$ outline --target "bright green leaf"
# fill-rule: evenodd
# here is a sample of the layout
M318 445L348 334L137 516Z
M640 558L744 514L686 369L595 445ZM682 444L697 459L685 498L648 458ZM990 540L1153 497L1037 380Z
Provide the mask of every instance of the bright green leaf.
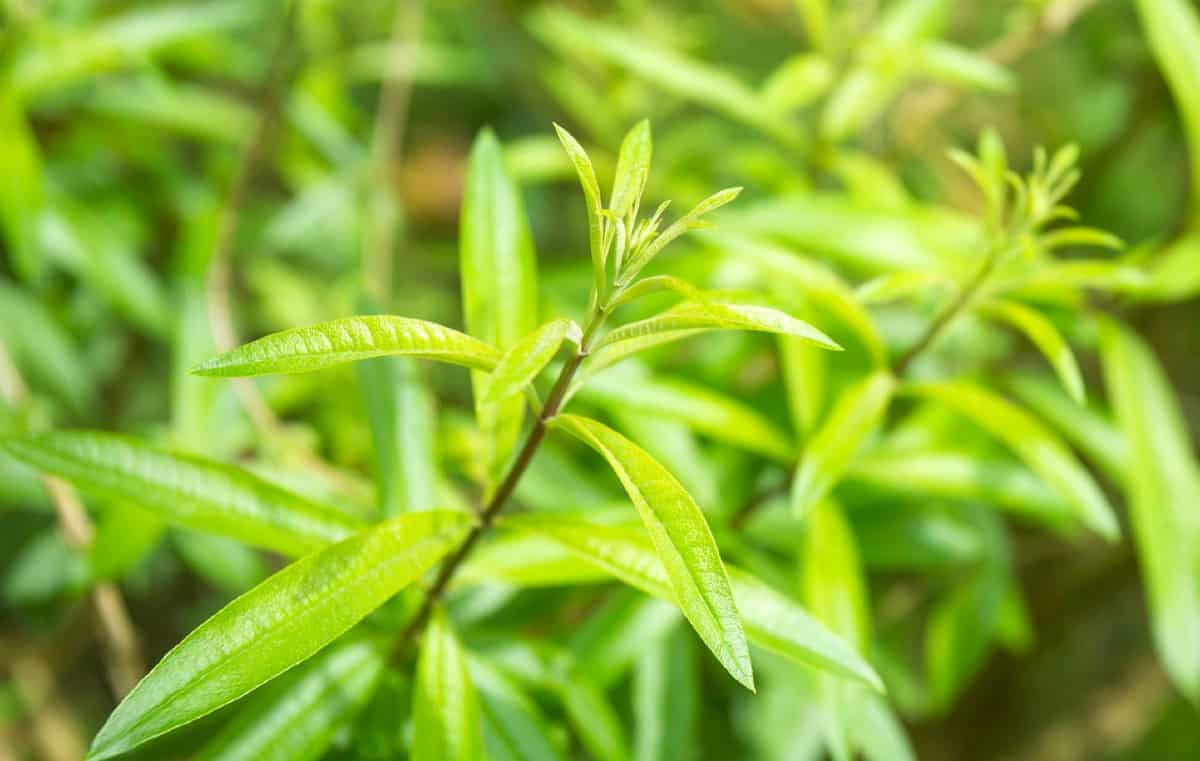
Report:
M413 761L483 761L483 739L480 702L469 672L465 653L450 628L443 613L439 611L430 620L423 638L418 663L413 709L413 744L411 754Z
M388 315L375 315L344 318L274 333L203 362L192 370L195 374L211 376L251 376L278 373L308 372L347 362L389 355L399 355L445 362L483 371L492 371L501 354L492 347L453 329L421 320Z
M613 430L593 420L573 415L559 415L551 425L567 431L592 447L608 461L635 505L665 569L682 611L707 645L734 678L753 691L753 678L746 639L716 542L703 515L690 496L670 473L640 448Z
M804 516L810 508L825 498L837 483L863 446L881 425L895 387L895 379L886 371L876 371L841 394L833 408L820 427L805 445L792 487L791 501L794 514Z
M614 178L613 187L608 208L617 219L624 219L630 212L638 207L648 178L652 152L652 138L649 120L643 119L633 126L626 135L620 147Z
M85 432L53 432L3 442L3 448L12 456L47 473L64 478L92 494L128 502L159 514L163 519L176 524L237 539L256 546L298 556L344 538L360 528L362 524L334 508L297 496L235 467L189 455L174 454L116 434Z
M1087 470L1082 466L1063 442L1028 412L988 390L964 381L913 384L905 387L905 392L941 403L975 423L1004 443L1065 499L1081 523L1114 542L1120 535L1119 525L1106 498Z
M227 605L175 646L118 706L94 740L88 757L91 761L112 758L215 711L315 654L426 571L465 536L471 521L464 513L425 512L405 515L366 530L294 563Z
M519 392L535 378L555 356L564 340L568 339L578 345L582 337L580 329L573 321L564 318L549 322L523 338L509 349L500 360L490 377L487 389L483 400L484 404L498 402Z
M1021 303L1007 300L993 299L980 305L981 311L986 315L1005 322L1023 333L1041 352L1051 364L1064 387L1075 401L1082 403L1086 394L1082 376L1070 346L1053 324L1037 311Z

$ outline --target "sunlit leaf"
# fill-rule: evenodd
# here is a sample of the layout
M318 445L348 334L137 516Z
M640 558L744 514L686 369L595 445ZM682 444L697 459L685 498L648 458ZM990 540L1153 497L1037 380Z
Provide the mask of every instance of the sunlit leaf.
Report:
M683 612L706 644L735 679L752 691L753 681L748 648L723 562L705 518L688 493L670 473L641 449L615 431L593 420L572 415L559 415L551 425L569 432L595 449L608 461L639 512Z
M905 392L943 404L972 421L1004 443L1065 499L1076 517L1086 526L1110 541L1115 541L1120 535L1119 525L1103 492L1063 442L1028 412L988 390L964 381L913 384L904 387Z
M797 603L740 569L730 568L729 573L733 593L748 636L755 644L803 664L825 669L881 690L882 683L871 667L844 642L812 617ZM532 514L506 518L503 523L512 528L547 535L632 586L650 595L668 600L676 599L666 573L652 546L639 532L623 526L601 525L580 520L579 516Z
M539 374L557 353L563 341L568 339L577 344L582 338L579 326L569 319L558 319L547 323L512 346L501 359L490 377L489 384L483 400L485 404L497 402L518 393Z
M234 538L256 546L298 556L349 536L363 525L339 510L290 493L240 469L190 455L170 453L121 435L89 432L56 432L3 441L5 452L32 466L72 482L94 495L122 500L155 512L168 522Z
M805 515L811 507L825 498L840 479L864 444L880 426L895 387L895 379L886 371L877 371L841 394L822 424L805 445L793 483L791 494L792 508L796 515Z
M1019 302L995 299L980 305L984 314L1007 323L1023 333L1041 352L1051 364L1064 387L1075 401L1082 402L1085 397L1085 390L1081 373L1070 346L1052 323L1037 311Z
M648 178L652 152L652 140L649 120L643 119L633 126L625 137L619 150L612 191L608 208L616 218L621 219L639 204Z
M483 761L483 737L480 702L469 672L465 653L450 628L443 613L437 612L430 620L423 638L418 662L413 708L413 742L411 756L414 761Z
M389 355L396 355L441 361L483 371L492 371L501 354L492 347L455 330L422 320L386 315L344 318L274 333L208 360L192 369L195 374L211 376L250 376L270 374L307 372L343 363Z
M315 654L427 570L466 534L471 519L460 513L426 512L402 516L369 529L296 562L227 605L173 648L119 705L94 740L88 758L94 760L112 758L220 708Z
M266 758L285 758L297 761L313 761L323 756L337 731L343 727L365 703L384 668L384 656L379 645L366 639L350 637L324 650L306 663L256 692L238 711L237 715L210 740L203 745L194 757L198 761L256 761Z
M606 280L606 253L602 246L602 221L600 216L603 205L600 189L592 163L586 152L574 137L558 124L554 124L556 134L576 171L585 196L589 234L589 242L594 278L594 287L597 294L604 296Z

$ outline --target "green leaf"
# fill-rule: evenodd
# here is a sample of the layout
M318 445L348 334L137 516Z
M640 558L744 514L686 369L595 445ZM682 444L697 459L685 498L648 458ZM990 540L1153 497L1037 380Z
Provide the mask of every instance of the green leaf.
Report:
M361 523L334 508L292 494L235 467L189 455L173 454L120 435L88 432L54 432L4 441L2 447L12 456L44 472L64 478L96 496L123 500L157 513L168 522L229 537L289 555L302 555L344 538L360 528Z
M418 663L413 709L413 741L411 755L413 761L483 761L483 739L480 702L469 672L465 653L450 628L443 613L439 610L430 620L423 639Z
M870 54L862 56L863 61L849 72L827 100L821 119L821 132L828 139L836 141L852 136L864 127L888 106L897 93L909 80L914 59L911 52L921 42L937 34L945 22L950 4L945 0L897 0L888 6L870 35L865 38L865 45L870 47Z
M926 43L916 48L914 66L919 73L949 84L993 93L1006 94L1016 89L1017 81L1013 73L1001 65L970 50L948 43L935 41Z
M849 731L867 761L917 761L916 755L905 732L903 725L886 702L877 695L863 695L857 702L857 711L850 720Z
M689 58L675 51L629 33L623 29L579 15L559 6L545 5L529 19L534 33L544 41L560 50L564 57L590 56L614 63L676 96L699 104L755 128L788 146L797 147L804 141L803 132L797 125L768 108L749 86L717 67Z
M572 320L561 318L547 323L523 338L504 354L491 375L483 401L486 404L498 402L522 391L527 384L531 383L554 357L565 339L569 339L578 345L582 338L581 330Z
M744 571L730 567L728 571L732 590L748 636L755 644L797 662L836 673L882 691L882 682L874 670L841 639L832 633L795 602ZM598 525L570 515L527 514L503 519L504 526L550 537L630 585L652 596L671 601L675 599L666 571L653 548L641 532L622 526Z
M673 476L643 450L613 430L593 420L563 413L553 420L552 426L566 430L599 452L609 463L636 507L664 567L681 609L706 644L730 674L747 688L753 690L753 676L746 639L716 542L703 515L690 496Z
M755 331L794 336L829 349L840 350L840 346L816 328L783 312L768 307L712 301L686 301L656 316L624 325L611 331L594 346L587 370L593 373L645 348L676 340L710 330L726 329Z
M648 119L643 119L633 126L626 135L619 150L612 192L610 198L609 209L616 218L623 219L639 206L649 174L652 151L651 127Z
M1063 386L1075 401L1081 403L1085 400L1086 393L1081 373L1070 346L1052 323L1037 311L1019 302L997 299L982 303L979 308L985 315L1005 322L1023 333L1041 352L1051 364Z
M470 154L460 222L459 245L464 321L468 333L503 352L537 327L537 266L533 241L519 188L506 167L500 142L489 128L478 134ZM496 479L519 437L524 409L523 399L514 396L498 404L483 403L489 377L477 371L471 375L478 422L483 434L484 471L489 482ZM490 371L491 367L475 368Z
M773 70L761 87L761 97L766 106L780 113L785 113L803 108L822 96L833 82L835 71L827 57L807 53L791 56Z
M585 196L589 234L589 242L594 278L594 288L597 295L604 296L606 287L606 252L602 246L603 230L603 221L601 215L603 203L594 168L586 152L571 134L555 122L554 128L561 143L575 169Z
M0 146L0 175L6 178L0 185L0 227L11 261L11 267L24 281L36 281L42 272L44 264L37 240L38 222L42 215L44 198L42 161L38 144L19 97L7 83L0 93L0 131L5 137Z
M984 458L970 452L945 449L924 449L892 451L886 448L877 448L855 459L846 472L846 480L871 486L885 493L926 497L938 497L988 503L999 508L1038 518L1056 527L1071 519L1071 513L1064 500L1041 479L1019 464L1008 459Z
M801 516L830 493L868 439L874 434L881 424L895 388L895 381L889 372L882 370L873 373L843 392L821 426L806 444L792 485L791 502L794 514Z
M470 675L478 690L481 700L484 731L484 745L488 761L564 761L564 757L550 740L551 730L534 701L498 669L477 658L469 658Z
M1120 535L1119 524L1100 488L1063 442L1028 412L987 390L965 381L912 384L904 387L904 392L941 403L975 423L1004 443L1037 474L1062 496L1082 523L1110 541L1115 541Z
M672 291L685 297L695 300L702 300L703 296L699 290L686 281L670 275L656 275L639 280L623 290L612 300L611 307L616 307L647 295L664 291Z
M0 281L0 339L22 377L35 392L43 392L65 403L68 409L79 413L88 409L96 402L93 376L83 356L68 333L62 329L42 301L13 286Z
M190 568L214 586L233 595L239 594L259 583L269 575L267 564L257 551L235 540L212 534L177 528L171 535L173 545Z
M424 512L402 516L373 527L294 563L227 605L176 645L118 706L95 739L88 756L91 761L112 758L215 711L315 654L422 574L465 536L471 523L467 515L448 512Z
M1200 215L1200 14L1193 3L1183 0L1137 0L1136 5L1152 51L1165 76L1179 108L1187 137L1193 186L1191 202L1193 221Z
M638 761L686 761L699 756L697 738L700 686L692 637L683 627L675 627L667 636L652 640L643 640L642 651L633 678L633 703L635 726L634 758Z
M343 363L389 355L400 355L445 362L483 371L493 370L501 354L492 347L455 330L427 321L388 315L374 315L343 318L274 333L203 362L192 370L195 374L210 376L252 376L279 373L308 372Z
M393 357L381 357L358 363L356 368L372 437L372 462L378 489L381 514L391 518L407 511L429 509L437 505L436 423L435 400L417 365L411 360Z
M1129 446L1124 435L1108 415L1089 406L1081 405L1063 393L1061 386L1046 378L1021 373L1009 380L1009 385L1020 399L1047 422L1053 426L1089 460L1115 482L1122 482L1125 476L1125 465L1129 460Z
M573 661L571 674L581 673L596 687L607 688L621 679L645 651L646 642L658 642L674 629L681 632L679 639L685 639L690 643L694 641L689 630L682 626L682 616L674 604L645 596L633 589L620 589L606 599L572 634L568 644ZM580 561L596 567L554 540L537 534L529 534L554 544ZM603 580L609 580L610 574L600 569Z
M612 705L603 692L580 675L575 674L567 678L560 686L560 692L566 713L588 755L598 761L628 761L630 756L621 721Z
M790 462L794 456L795 445L786 434L755 409L723 394L681 380L650 378L645 373L613 371L594 377L581 391L582 398L617 412L635 410L643 414L654 415L678 421L695 431L713 438L766 456L781 462Z
M252 695L228 724L200 749L194 757L197 761L258 761L265 758L285 758L291 761L314 761L324 755L335 735L365 704L384 669L385 657L379 644L361 638L347 637Z
M834 632L854 645L861 652L868 651L870 635L869 602L854 537L840 506L830 500L823 500L810 512L803 554L803 581L804 599L808 609Z
M1173 681L1194 700L1200 698L1200 589L1197 575L1200 541L1200 521L1195 514L1200 501L1200 467L1192 447L1186 419L1165 373L1147 345L1130 330L1107 320L1101 330L1101 347L1105 377L1121 428L1130 443L1123 476L1149 603L1156 646Z

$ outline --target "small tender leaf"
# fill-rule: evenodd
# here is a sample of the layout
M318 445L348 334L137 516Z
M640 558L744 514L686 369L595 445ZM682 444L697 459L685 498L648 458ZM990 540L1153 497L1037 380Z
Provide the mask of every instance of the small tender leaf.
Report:
M239 710L237 716L200 749L194 758L198 761L260 761L267 758L285 758L291 761L314 761L324 755L335 735L365 704L384 669L385 658L378 644L364 639L349 637L326 649L303 665L255 693Z
M1101 343L1106 383L1111 393L1119 423L1130 444L1123 477L1129 499L1130 512L1152 617L1155 643L1168 673L1183 692L1194 700L1200 697L1200 588L1197 575L1200 541L1200 519L1195 511L1200 504L1200 467L1192 447L1186 420L1163 370L1147 345L1128 329L1108 321L1102 326Z
M1103 493L1090 475L1061 440L1029 413L989 391L967 382L951 381L915 384L905 387L905 392L942 403L972 421L1004 443L1065 499L1078 519L1085 525L1111 541L1116 540L1120 533L1119 525Z
M624 289L612 302L611 306L615 307L649 294L669 290L693 300L702 300L702 295L700 291L685 280L669 275L658 275L641 279Z
M807 613L801 606L748 573L731 567L728 576L748 637L756 644L797 662L834 672L882 691L882 682L873 669L844 642ZM503 519L506 526L551 537L582 557L594 563L628 584L650 595L667 600L675 599L664 567L650 544L641 533L626 527L598 525L570 515L527 514Z
M204 362L193 369L196 374L214 376L248 376L282 373L308 372L347 362L388 355L401 355L446 362L484 371L493 369L500 355L496 349L453 329L421 320L388 315L375 315L344 318L274 333Z
M3 447L10 455L47 473L57 475L98 496L123 500L155 512L169 522L235 539L291 555L301 555L342 539L361 528L361 523L334 508L294 495L238 468L197 457L167 452L116 434L84 432L53 432L3 442Z
M753 679L748 648L723 562L705 518L688 493L670 473L641 449L615 431L593 420L565 413L555 418L552 425L567 431L592 447L607 460L635 505L666 571L680 607L702 639L734 678L753 691Z
M577 344L582 338L580 328L573 321L563 318L547 323L522 339L506 352L492 373L483 399L484 403L497 402L520 392L528 383L532 382L558 351L564 339L569 339Z
M378 525L294 563L224 607L174 647L117 707L93 742L88 758L92 761L114 757L221 708L316 653L417 578L459 542L469 529L470 519L462 513L424 512L406 515Z
M619 151L609 209L616 218L621 219L639 205L649 172L652 152L652 138L649 120L643 118L626 134Z
M895 388L895 381L889 372L880 370L873 373L841 394L822 425L805 445L792 487L791 500L793 511L798 516L804 516L811 507L825 498L840 479L864 444L880 426Z
M981 305L981 310L985 315L1001 320L1021 331L1037 347L1050 363L1065 389L1076 402L1083 403L1086 394L1081 373L1070 346L1052 323L1037 311L1019 302L994 299Z
M411 756L414 761L483 761L483 739L480 702L469 673L465 654L450 628L443 614L439 611L430 620L423 639L418 663L413 709L413 742Z
M702 227L705 223L701 219L704 215L733 201L741 193L742 187L733 187L721 190L704 199L685 215L673 223L654 239L633 259L624 266L618 279L618 284L629 283L669 244L688 231Z
M602 223L601 212L603 205L601 194L593 166L586 152L571 134L555 122L554 127L559 140L571 161L576 171L585 196L589 233L589 241L596 293L604 295L606 277L605 251L602 245Z

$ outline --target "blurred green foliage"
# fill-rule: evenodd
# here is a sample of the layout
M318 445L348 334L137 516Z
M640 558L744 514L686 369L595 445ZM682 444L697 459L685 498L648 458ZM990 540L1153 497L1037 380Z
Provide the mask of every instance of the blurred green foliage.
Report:
M488 394L498 358L546 320L580 323L621 280L599 251L644 184L644 219L666 198L669 223L723 186L745 190L648 263L621 320L652 332L686 316L699 288L722 306L721 324L762 329L738 308L764 303L813 325L846 350L829 353L801 336L722 331L652 348L594 375L585 364L570 410L605 420L625 457L661 462L699 509L679 508L675 534L699 535L706 520L752 644L755 694L742 690L651 547L602 457L568 436L549 436L516 487L513 514L476 547L415 648L384 662L420 604L420 583L297 667L183 729L152 740L130 756L291 759L1191 759L1200 747L1200 11L1191 0L400 1L399 3L7 1L0 10L0 758L78 759L143 669L200 624L288 563L383 518L437 525L411 512L485 504L523 440L521 394ZM490 344L467 363L472 373L410 357L380 357L311 373L225 380L188 371L243 340L355 314L393 314L450 325ZM526 385L560 348L579 344L566 322L551 325L537 362L502 361L506 392ZM653 125L653 170L639 175L650 133L619 156L623 136L644 118ZM886 694L852 680L844 665L861 656L882 676ZM377 526L350 541L420 554ZM247 691L287 667L240 674ZM593 197L581 151L610 206ZM621 229L653 247L653 227Z

